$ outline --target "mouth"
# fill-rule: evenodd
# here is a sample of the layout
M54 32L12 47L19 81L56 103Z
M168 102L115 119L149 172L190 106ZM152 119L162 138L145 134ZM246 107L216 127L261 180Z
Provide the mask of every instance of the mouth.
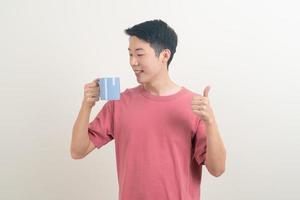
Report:
M142 73L143 72L145 71L142 70L134 70L135 74L138 75Z

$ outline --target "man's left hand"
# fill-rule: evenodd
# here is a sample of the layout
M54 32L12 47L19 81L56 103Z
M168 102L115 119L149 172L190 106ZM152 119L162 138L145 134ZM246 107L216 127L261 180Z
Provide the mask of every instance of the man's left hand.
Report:
M192 111L198 116L207 124L213 123L215 119L214 116L213 111L210 105L209 101L208 94L210 90L210 86L208 86L204 89L203 94L203 96L199 95L200 96L194 96L192 99Z

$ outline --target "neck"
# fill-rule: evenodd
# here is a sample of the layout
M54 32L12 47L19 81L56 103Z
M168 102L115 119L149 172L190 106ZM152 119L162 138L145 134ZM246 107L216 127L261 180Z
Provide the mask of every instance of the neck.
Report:
M173 94L177 92L181 89L181 87L171 80L169 76L168 72L164 73L163 74L163 75L159 77L154 81L148 83L144 83L143 85L144 89L154 95L161 96L169 95Z

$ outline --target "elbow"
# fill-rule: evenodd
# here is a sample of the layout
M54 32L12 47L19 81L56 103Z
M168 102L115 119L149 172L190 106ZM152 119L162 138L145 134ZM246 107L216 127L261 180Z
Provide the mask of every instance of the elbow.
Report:
M73 150L72 149L70 150L71 158L74 160L76 160L84 158L85 157L77 153Z
M71 153L71 158L74 160L82 159L84 157L76 154Z
M224 175L225 169L225 162L223 165L219 165L215 166L214 165L210 165L210 163L207 163L205 164L207 169L211 175L215 177L220 177L223 173Z
M216 170L210 171L211 175L213 175L215 177L220 177L225 171L225 169L220 169Z
M215 177L220 177L223 173L224 175L226 163L226 153L223 154L225 155L217 160L219 161L213 162L208 162L207 161L206 166L211 175L213 175Z

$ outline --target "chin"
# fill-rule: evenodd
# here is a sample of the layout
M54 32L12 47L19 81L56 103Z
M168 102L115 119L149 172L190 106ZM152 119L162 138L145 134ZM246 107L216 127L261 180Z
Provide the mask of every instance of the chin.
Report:
M139 77L140 78L137 77L136 79L138 83L142 84L146 84L151 82L150 81L146 79L145 78L144 76L143 78Z
M138 80L136 81L140 84L144 84L144 82L140 80Z
M137 82L140 83L144 83L145 81L138 78L136 78Z

